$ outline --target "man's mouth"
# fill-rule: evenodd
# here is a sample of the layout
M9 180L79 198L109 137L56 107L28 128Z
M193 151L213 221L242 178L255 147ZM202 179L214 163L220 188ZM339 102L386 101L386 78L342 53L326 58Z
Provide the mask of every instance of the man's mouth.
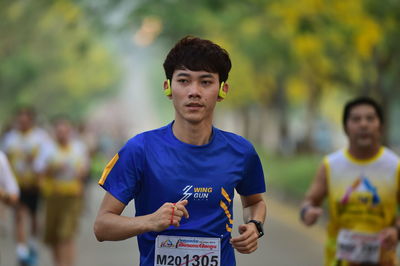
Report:
M188 107L195 107L196 108L203 107L203 105L199 103L189 103L185 105Z
M363 138L369 138L370 136L370 134L368 133L362 132L364 133L360 133L359 132L358 137Z

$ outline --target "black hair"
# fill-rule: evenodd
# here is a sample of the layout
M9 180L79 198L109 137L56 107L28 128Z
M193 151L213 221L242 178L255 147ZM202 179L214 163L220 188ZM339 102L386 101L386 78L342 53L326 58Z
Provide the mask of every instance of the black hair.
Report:
M178 69L188 69L192 71L206 71L212 73L219 73L219 82L224 82L228 79L228 75L231 68L231 61L227 51L216 44L210 41L191 36L187 36L182 39L171 49L166 58L163 65L167 79L172 79L173 72Z
M343 117L342 121L344 129L346 130L346 124L348 119L350 115L351 110L355 107L361 105L368 105L373 107L379 119L381 125L385 124L384 123L384 118L382 108L379 103L370 97L362 96L351 100L345 104L344 110L343 113Z

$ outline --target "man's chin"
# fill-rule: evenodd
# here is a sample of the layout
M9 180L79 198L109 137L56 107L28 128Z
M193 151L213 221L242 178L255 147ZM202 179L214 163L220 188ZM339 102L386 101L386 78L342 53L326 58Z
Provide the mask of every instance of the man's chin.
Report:
M186 121L187 121L192 124L197 124L201 123L203 119L202 119L198 117L186 117Z
M361 139L357 141L357 146L361 148L368 148L372 146L373 146L374 143L373 142L371 139Z

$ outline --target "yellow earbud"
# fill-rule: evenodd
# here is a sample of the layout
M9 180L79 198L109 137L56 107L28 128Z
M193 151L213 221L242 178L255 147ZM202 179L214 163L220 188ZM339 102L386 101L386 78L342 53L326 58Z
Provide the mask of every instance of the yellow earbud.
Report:
M223 90L224 84L224 82L222 82L219 90L218 96L223 99L226 97L227 93Z
M169 79L167 79L168 86L167 89L164 90L164 94L167 96L171 96L172 94L171 83Z

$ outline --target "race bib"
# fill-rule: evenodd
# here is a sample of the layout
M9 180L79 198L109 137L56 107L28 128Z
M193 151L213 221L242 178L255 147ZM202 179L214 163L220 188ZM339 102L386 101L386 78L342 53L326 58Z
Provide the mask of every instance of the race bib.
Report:
M339 233L337 240L337 244L336 257L339 259L358 263L365 262L378 263L380 254L380 242L378 234L371 234L354 232L352 231L343 229Z
M220 238L189 237L187 236L174 236L160 235L156 237L155 257L154 266L161 266L169 265L180 266L220 266L220 259L221 253Z

